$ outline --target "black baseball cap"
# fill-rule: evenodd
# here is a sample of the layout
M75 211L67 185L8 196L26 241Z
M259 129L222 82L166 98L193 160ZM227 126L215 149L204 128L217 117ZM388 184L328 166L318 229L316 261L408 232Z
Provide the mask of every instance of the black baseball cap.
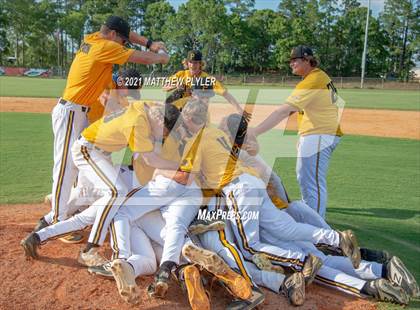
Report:
M300 45L292 49L290 56L290 60L299 58L303 58L306 56L312 56L314 55L312 50L310 47L302 45Z
M202 54L201 52L197 50L193 50L193 51L188 52L187 59L187 61L202 61Z
M108 17L105 23L105 24L109 29L114 30L124 39L128 41L129 41L130 27L127 21L126 21L122 18L118 16L112 16Z

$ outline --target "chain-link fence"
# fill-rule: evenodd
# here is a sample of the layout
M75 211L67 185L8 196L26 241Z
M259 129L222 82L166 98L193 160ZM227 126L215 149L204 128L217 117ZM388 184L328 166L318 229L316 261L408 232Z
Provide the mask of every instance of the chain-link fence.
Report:
M222 75L217 77L224 83L233 85L248 84L254 84L277 85L283 87L294 87L302 78L295 76L267 75ZM405 89L420 90L420 80L414 80L406 82L402 82L395 80L390 80L379 78L364 78L364 88L369 89ZM333 82L337 88L360 88L361 82L361 77L332 77Z

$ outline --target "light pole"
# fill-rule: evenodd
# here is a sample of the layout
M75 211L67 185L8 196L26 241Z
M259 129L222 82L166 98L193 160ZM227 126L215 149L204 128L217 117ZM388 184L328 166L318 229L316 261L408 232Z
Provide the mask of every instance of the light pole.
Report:
M369 19L370 11L370 0L368 0L368 4L366 20L365 36L364 41L364 47L362 57L362 61L361 70L362 68L361 77L361 83L360 88L363 88L364 84L365 69L366 63L367 44L368 36Z

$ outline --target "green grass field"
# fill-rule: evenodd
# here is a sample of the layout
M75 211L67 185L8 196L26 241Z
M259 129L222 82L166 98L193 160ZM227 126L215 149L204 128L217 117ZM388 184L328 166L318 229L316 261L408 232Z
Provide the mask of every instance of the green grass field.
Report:
M347 108L393 109L396 110L420 110L420 92L417 90L402 90L356 89L340 89L339 93L345 102ZM0 77L0 96L33 97L60 97L65 86L65 79L50 79L19 77ZM229 89L240 102L245 102L247 97L249 102L256 102L267 104L280 104L290 94L291 89L272 86L246 85L241 86L233 85L228 85ZM149 92L151 88L144 90L143 98L150 99L162 99L163 94L155 91ZM215 99L220 101L222 99Z
M335 152L331 163L329 177L329 197L328 220L337 229L353 229L360 237L361 245L381 249L385 249L402 258L420 281L420 266L418 258L420 254L420 195L418 190L420 186L420 158L419 153L420 141L411 140L352 136L345 136ZM0 113L0 147L2 151L0 159L0 204L11 203L33 203L42 201L44 195L50 192L52 160L52 134L49 114ZM291 197L295 199L300 198L294 170L295 158L291 157L294 134L289 132L285 139L289 139L289 147L276 149L274 141L280 141L279 131L273 131L261 137L263 155L269 162L279 155L279 149L283 149L287 157L283 157L275 159L275 168L282 176ZM419 301L413 303L413 307L420 307Z

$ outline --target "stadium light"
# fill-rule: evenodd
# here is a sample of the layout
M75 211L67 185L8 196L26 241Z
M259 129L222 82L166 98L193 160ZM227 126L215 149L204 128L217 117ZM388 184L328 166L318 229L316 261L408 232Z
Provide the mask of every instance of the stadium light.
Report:
M362 89L364 85L365 68L366 64L367 43L368 37L369 18L370 12L370 0L368 0L368 4L366 20L365 34L364 43L364 47L362 57L362 63L361 70L362 68L361 77L361 83L360 88Z

